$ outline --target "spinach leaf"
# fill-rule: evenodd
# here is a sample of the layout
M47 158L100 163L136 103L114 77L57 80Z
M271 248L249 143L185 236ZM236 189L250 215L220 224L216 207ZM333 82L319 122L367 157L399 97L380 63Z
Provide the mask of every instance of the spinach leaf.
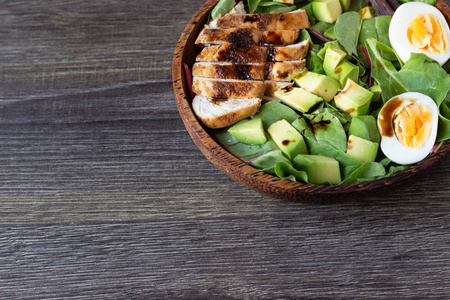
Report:
M249 164L260 170L279 177L285 179L292 181L299 181L303 182L308 183L308 177L306 172L295 169L292 164L291 161L282 154L281 150L274 150L263 155Z
M362 182L372 180L383 177L386 175L386 171L383 165L379 163L375 162L368 162L370 163L365 163L363 164L351 174L351 175L341 182L341 184L359 183Z
M448 103L445 101L443 101L440 107L440 111L438 125L438 131L437 140L438 142L443 141L450 139L450 108L448 107Z
M264 145L255 145L245 144L240 142L232 135L227 131L228 127L223 129L213 131L214 136L219 143L226 149L231 153L242 160L248 163L257 158L265 154L278 148L274 142L270 138Z
M419 92L429 96L437 103L438 107L446 97L450 89L450 77L440 65L422 53L412 53L409 60L405 64L398 73L399 77L405 85L408 91L413 92Z
M369 0L352 0L349 8L348 11L353 11L358 12L363 8L369 5Z
M211 12L211 18L214 19L220 15L224 16L227 13L233 8L236 4L235 0L220 0L216 6L215 6Z
M369 38L366 42L366 49L369 55L371 62L371 74L374 79L381 85L382 92L381 96L384 102L397 95L407 92L407 88L398 74L397 70L394 66L391 61L387 60L382 57L383 52L391 53L395 53L391 48L379 42L374 38Z
M357 55L357 48L361 27L362 21L362 17L356 12L352 11L341 14L336 21L334 31L337 39L341 45L342 45L349 55Z
M309 71L321 74L325 74L325 72L323 66L323 60L319 57L318 53L323 48L319 45L317 44L314 44L310 45L310 51L308 51L308 54L306 58L306 67Z
M358 56L366 67L369 65L364 54L361 48L365 46L365 42L370 38L374 38L379 42L390 47L389 34L388 36L389 27L392 16L386 16L378 16L374 18L365 19L363 20L359 36L358 47L357 51ZM384 53L382 58L392 61L397 59L397 57L391 53Z
M296 9L296 5L288 5L282 4L278 2L272 1L258 1L258 4L254 11L254 13L283 13L291 11Z
M261 1L262 0L250 0L246 1L248 2L248 9L249 13L254 13L256 9Z
M284 119L290 123L297 119L299 116L295 111L287 106L275 101L271 101L266 103L261 106L259 112L255 114L254 118L258 118L262 120L263 126L267 132L268 127L279 120Z
M346 151L347 149L347 137L344 129L339 119L329 112L319 112L321 113L305 114L303 117L296 120L292 123L292 126L302 133L309 148L324 144L327 144L339 150Z

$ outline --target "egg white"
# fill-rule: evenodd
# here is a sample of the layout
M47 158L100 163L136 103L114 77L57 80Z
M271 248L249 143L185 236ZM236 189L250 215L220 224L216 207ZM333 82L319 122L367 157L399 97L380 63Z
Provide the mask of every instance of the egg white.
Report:
M444 30L447 34L448 39L450 39L450 32L449 25L440 11L433 6L424 3L416 2L411 2L400 5L394 13L389 28L389 37L392 48L396 51L399 57L405 62L410 58L411 53L422 53L433 59L442 65L450 58L450 46L444 53L434 54L426 53L420 50L410 43L407 37L407 30L411 22L416 15L429 13L433 15L441 21Z
M432 129L429 138L423 147L414 149L403 145L397 138L395 134L392 137L384 136L380 128L380 134L382 134L381 138L380 147L385 156L394 162L403 165L407 165L416 163L424 159L431 151L435 143L437 134L438 124L438 108L435 102L428 96L421 93L413 92L408 92L403 94L396 96L388 101L388 102L395 98L403 100L401 107L406 105L412 103L411 99L415 99L415 103L419 103L427 105L430 109L432 114ZM380 127L379 121L378 119L378 126ZM385 105L382 109L387 106ZM379 115L381 115L381 110Z

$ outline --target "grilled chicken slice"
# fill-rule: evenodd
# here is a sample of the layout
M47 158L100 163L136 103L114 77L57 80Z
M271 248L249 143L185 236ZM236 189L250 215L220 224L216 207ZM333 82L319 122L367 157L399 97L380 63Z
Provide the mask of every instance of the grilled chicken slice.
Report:
M193 66L192 72L193 76L226 79L256 80L265 80L265 73L267 65L263 63L253 64L238 64L227 62L196 62Z
M248 98L259 97L263 95L265 90L265 85L264 81L247 80L225 79L206 78L200 77L193 77L193 82L192 89L194 93L198 95L202 95L211 97L226 98L230 97L235 98Z
M217 44L230 43L244 45L275 46L283 46L293 44L299 35L299 30L276 30L262 31L257 29L243 28L221 29L213 29L204 27L200 33L195 43L207 46Z
M208 24L208 28L253 28L261 30L295 30L307 28L310 26L307 14L305 10L299 9L297 10L285 13L269 13L251 14L229 13L221 17L216 18Z
M283 81L290 81L293 74L297 73L306 69L305 66L306 61L303 58L303 60L283 62L272 62L266 63L266 80Z
M214 98L198 95L193 98L192 107L198 119L206 126L210 128L221 128L229 126L239 121L252 116L256 113L261 105L262 99L260 98Z
M193 76L223 79L259 80L290 81L292 75L305 69L305 60L298 60L300 61L276 62L252 64L238 64L227 62L196 62L193 66L192 72Z
M196 60L199 61L222 62L249 63L261 63L266 61L267 57L267 48L254 45L244 45L228 43L225 43L220 45L215 45L208 47L203 48L199 55L197 56Z
M243 45L227 43L203 48L202 50L195 60L199 61L222 62L249 63L259 63L268 61L272 62L279 61L285 61L300 60L306 57L309 45L309 40L304 41L299 43L286 46L274 47L264 47L253 45Z
M267 52L266 61L273 62L300 60L305 58L307 54L309 47L309 39L295 44L285 46L273 47L268 48Z

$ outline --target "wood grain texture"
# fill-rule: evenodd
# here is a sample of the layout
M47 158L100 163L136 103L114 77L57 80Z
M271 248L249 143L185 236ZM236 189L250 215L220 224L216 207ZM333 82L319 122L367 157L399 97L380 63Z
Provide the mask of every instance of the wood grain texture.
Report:
M283 201L262 195L235 182L208 161L190 138L179 115L172 88L171 65L176 44L187 23L204 2L200 0L180 1L0 1L0 299L381 299L450 298L450 227L450 170L448 161L412 183L390 190L388 194L355 196L342 201L319 205Z

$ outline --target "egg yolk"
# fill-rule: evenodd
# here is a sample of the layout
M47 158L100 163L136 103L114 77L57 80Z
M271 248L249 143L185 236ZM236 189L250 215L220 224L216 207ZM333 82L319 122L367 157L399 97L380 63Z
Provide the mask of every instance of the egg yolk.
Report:
M400 107L395 113L393 122L394 124L394 129L397 139L405 146L411 148L422 148L427 141L431 133L432 125L432 114L431 110L427 105L418 103L413 103Z
M425 14L419 14L414 17L409 26L407 30L407 35L408 39L412 45L426 53L432 54L436 54L443 53L447 50L448 46L448 37L446 32L442 24L442 22L433 15L429 13Z

